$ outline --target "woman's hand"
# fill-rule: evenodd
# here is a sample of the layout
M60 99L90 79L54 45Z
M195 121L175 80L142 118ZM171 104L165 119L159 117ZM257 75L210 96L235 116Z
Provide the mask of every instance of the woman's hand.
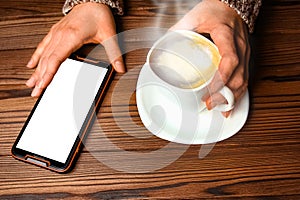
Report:
M222 57L217 72L209 86L209 94L206 95L201 99L206 102L207 108L211 109L220 104L226 103L225 99L218 91L225 85L231 89L235 98L235 102L239 101L241 97L245 94L248 84L248 67L250 56L250 48L248 40L248 31L244 23L239 15L234 10L218 0L204 0L199 3L176 24L170 29L173 30L183 29L192 30L199 33L209 33L212 39L218 48L221 56ZM222 113L227 118L231 111Z
M103 44L109 59L116 71L119 72L124 73L125 69L121 54L116 37L115 37L116 32L114 19L110 9L107 5L96 3L84 3L74 7L72 11L51 28L50 32L49 32L38 46L26 67L32 68L36 67L35 71L26 83L27 86L34 88L31 95L35 97L39 96L48 85L57 71L60 65L71 53L80 48L83 44L90 43L101 43Z

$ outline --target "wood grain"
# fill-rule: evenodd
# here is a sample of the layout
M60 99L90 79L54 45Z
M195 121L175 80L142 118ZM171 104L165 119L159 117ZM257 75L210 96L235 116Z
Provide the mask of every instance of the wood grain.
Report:
M24 84L33 71L26 68L25 66L35 48L52 26L62 17L61 10L64 0L47 1L43 0L13 0L0 3L0 167L0 199L149 199L166 198L177 199L300 199L300 86L300 21L298 14L300 7L299 0L283 0L265 1L257 22L256 31L251 37L253 59L250 90L250 111L247 122L240 132L230 139L217 143L204 159L199 159L199 149L209 149L209 146L171 144L152 135L144 127L139 117L134 96L134 89L139 72L146 58L148 48L134 50L127 53L125 59L129 72L125 75L117 75L107 93L94 125L73 171L67 174L57 174L13 159L10 155L10 149L32 108L36 100L30 97L30 90ZM156 26L168 28L179 18L172 13L178 9L173 0L161 1L155 4L151 1L133 0L126 4L126 14L119 18L121 31ZM151 168L176 156L180 152L184 153L169 165L157 170L141 173L131 173L115 170L112 166L120 166L134 170L146 167ZM134 49L142 44L147 48L155 39L133 36L129 38L124 38L124 48ZM119 153L116 148L142 155L133 161ZM145 156L166 146L163 156ZM100 46L97 55L106 60L105 53ZM94 48L93 44L83 47L82 53ZM190 8L185 1L180 14ZM115 90L119 88L124 92L115 95ZM120 87L121 81L126 81Z

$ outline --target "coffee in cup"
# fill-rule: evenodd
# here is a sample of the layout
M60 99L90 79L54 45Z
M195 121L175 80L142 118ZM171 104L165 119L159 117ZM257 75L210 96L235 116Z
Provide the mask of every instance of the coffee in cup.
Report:
M209 43L211 42L200 37L193 36L189 37L181 32L170 32L162 41L158 43L151 53L149 60L152 70L160 77L165 81L174 86L185 89L189 89L196 88L202 85L208 81L214 74L217 70L218 65L220 61L220 56L217 49Z
M176 93L185 108L198 109L199 111L203 110L206 106L201 100L201 99L205 93L209 92L207 87L217 70L221 57L216 46L209 40L203 36L192 31L182 30L179 31L169 32L155 43L150 50L147 56L147 62L154 75L155 75L159 82L170 88L172 91ZM234 97L231 91L228 87L224 86L219 92L227 99L228 104L219 105L214 109L222 111L227 111L233 109Z

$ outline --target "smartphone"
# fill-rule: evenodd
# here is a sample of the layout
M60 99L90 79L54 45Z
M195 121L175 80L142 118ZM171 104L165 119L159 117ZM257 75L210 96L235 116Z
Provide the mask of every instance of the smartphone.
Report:
M50 84L44 91L35 104L29 116L19 134L11 150L12 156L17 159L57 172L62 173L70 171L73 167L82 146L83 141L95 117L105 93L112 78L114 73L111 65L104 62L96 62L89 59L83 59L73 55L62 63Z

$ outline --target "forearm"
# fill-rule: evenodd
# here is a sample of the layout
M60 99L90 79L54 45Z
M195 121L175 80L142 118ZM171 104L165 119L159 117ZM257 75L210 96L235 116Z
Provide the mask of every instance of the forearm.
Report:
M83 3L90 2L100 3L105 4L111 7L113 11L117 14L122 15L123 13L123 0L66 0L62 10L65 15L76 5Z
M221 1L229 6L235 10L240 16L247 25L249 29L249 32L252 33L254 29L254 27L255 21L258 15L262 2L262 0L241 0L243 1L237 0L219 0Z

